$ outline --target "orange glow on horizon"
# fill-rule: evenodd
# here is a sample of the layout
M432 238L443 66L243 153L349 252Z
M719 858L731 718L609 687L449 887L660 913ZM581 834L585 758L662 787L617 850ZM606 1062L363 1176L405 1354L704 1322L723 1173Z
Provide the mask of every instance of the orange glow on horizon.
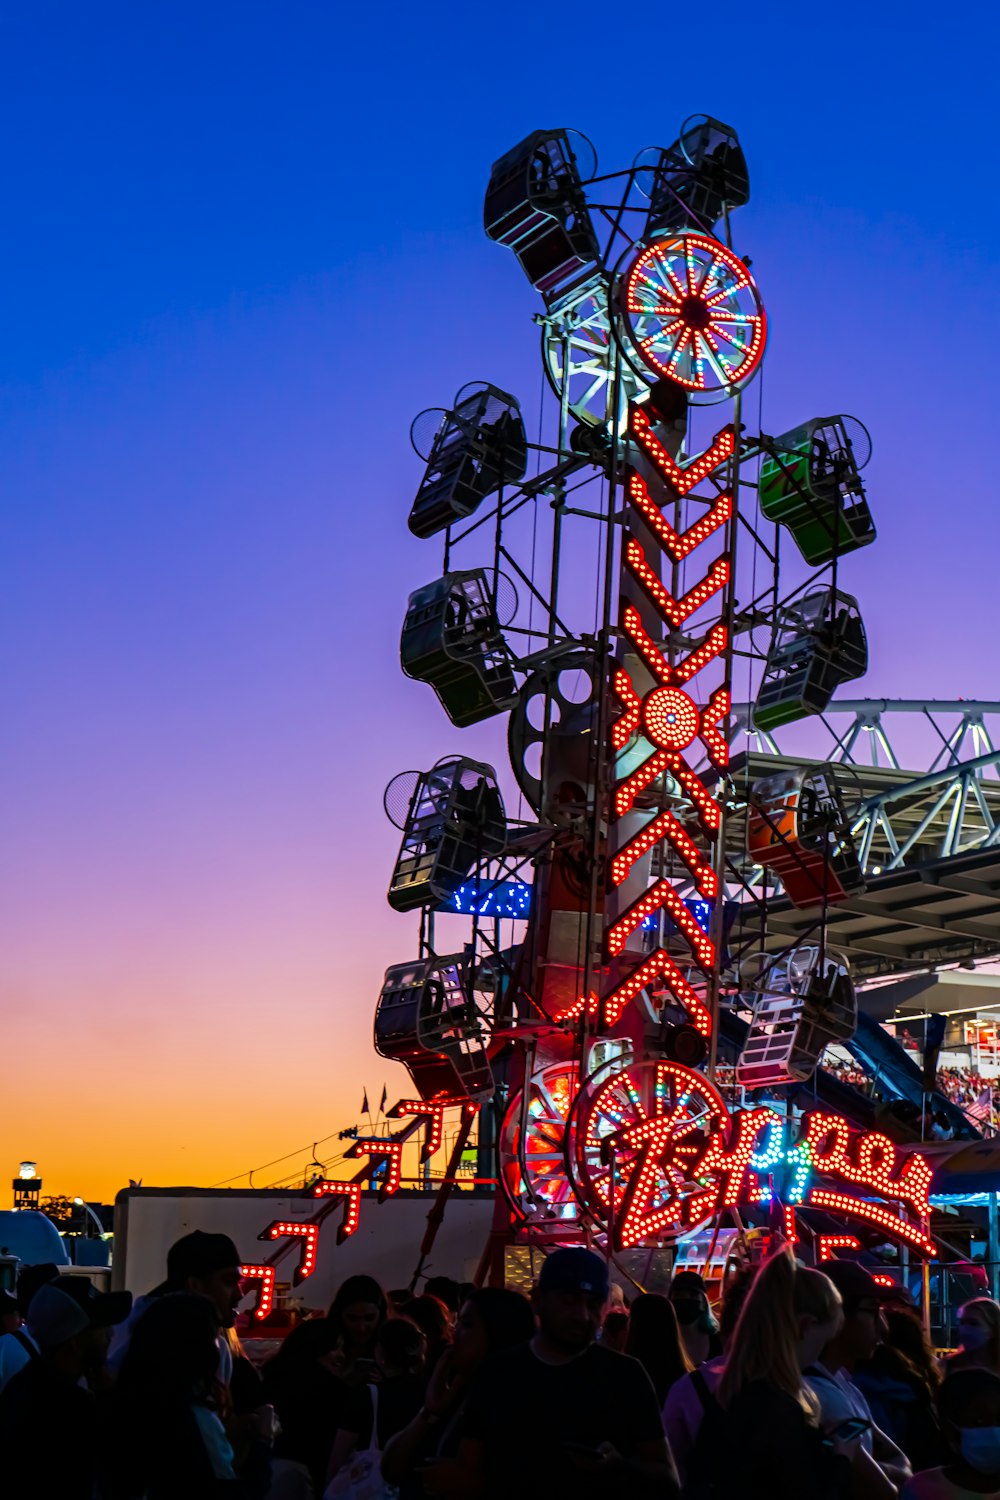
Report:
M273 956L252 975L243 955L226 972L222 956L195 952L187 965L180 954L154 978L124 973L115 989L102 985L100 1012L56 970L40 975L27 1004L5 996L4 1163L0 1160L0 1208L13 1206L9 1185L21 1159L37 1160L44 1195L77 1197L110 1204L132 1177L146 1187L210 1186L303 1148L296 1157L255 1173L254 1187L291 1179L311 1158L311 1143L354 1124L370 1135L374 1123L359 1112L364 1089L375 1112L386 1083L390 1104L413 1089L404 1070L375 1056L371 1043L372 1016L383 971L369 949L360 959L352 953L336 973L331 955L312 953L312 973L301 959L281 974ZM376 946L391 956L406 951L408 935L392 912L375 910L368 931L385 924ZM333 1139L318 1149L321 1162L342 1154L350 1143ZM58 1011L52 995L60 978ZM248 1186L245 1174L232 1186Z

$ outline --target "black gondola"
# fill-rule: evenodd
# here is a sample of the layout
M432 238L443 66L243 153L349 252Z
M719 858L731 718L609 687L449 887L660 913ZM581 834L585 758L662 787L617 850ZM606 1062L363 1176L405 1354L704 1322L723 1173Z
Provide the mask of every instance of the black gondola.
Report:
M448 902L476 866L498 856L507 841L505 811L492 766L456 756L444 759L418 777L407 811L402 841L388 893L389 904L396 910L405 911Z
M581 182L577 160L566 129L535 131L493 164L484 202L484 227L488 237L513 249L528 279L550 306L600 264L600 251Z
M868 665L867 640L856 598L828 587L814 591L779 609L763 676L753 712L754 725L765 732L808 715L822 713L840 684L864 675Z
M647 241L667 232L693 227L710 233L725 211L745 205L750 197L748 167L735 130L708 116L693 116L682 128L680 137L671 147L661 150L654 167L645 235Z
M527 469L527 438L517 399L485 382L473 382L461 388L450 411L442 411L430 448L425 474L413 503L408 522L411 532L424 539L471 515L488 496L502 486L519 484Z
M432 956L393 966L386 971L374 1021L374 1046L379 1055L405 1065L422 1100L461 1095L477 1103L492 1097L495 1085L486 1047L488 1034L466 980L465 954L447 956Z
M401 636L400 655L402 668L408 677L431 684L451 722L460 727L471 725L512 706L518 693L509 651L503 637L484 569L449 573L411 594Z

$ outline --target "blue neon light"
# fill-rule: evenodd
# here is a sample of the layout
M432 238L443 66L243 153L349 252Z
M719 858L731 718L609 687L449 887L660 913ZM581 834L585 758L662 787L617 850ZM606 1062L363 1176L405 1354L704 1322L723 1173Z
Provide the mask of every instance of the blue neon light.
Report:
M786 1160L785 1127L784 1122L772 1121L769 1125L763 1141L751 1155L750 1162L753 1169L758 1172L766 1172Z
M709 931L713 906L706 900L689 898L684 900L684 905L706 935ZM646 930L657 929L661 913L657 911L643 919L642 928ZM663 914L664 934L676 933L678 929L673 919Z
M449 903L439 910L469 915L526 920L529 916L532 888L529 884L517 881L484 882L470 881L458 888Z

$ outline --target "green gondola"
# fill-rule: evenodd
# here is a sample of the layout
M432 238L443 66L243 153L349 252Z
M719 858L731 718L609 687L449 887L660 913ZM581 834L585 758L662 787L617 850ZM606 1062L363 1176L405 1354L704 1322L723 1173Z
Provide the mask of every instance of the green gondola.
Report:
M807 563L815 567L874 542L876 534L860 473L871 453L870 438L860 422L848 416L815 418L773 440L762 462L759 484L760 509L767 518L787 527Z

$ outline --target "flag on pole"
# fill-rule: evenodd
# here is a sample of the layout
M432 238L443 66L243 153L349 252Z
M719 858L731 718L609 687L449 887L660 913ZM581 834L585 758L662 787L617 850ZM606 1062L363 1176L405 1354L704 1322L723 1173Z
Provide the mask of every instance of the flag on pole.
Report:
M387 1104L387 1088L384 1084L380 1107L380 1112L384 1112Z
M965 1108L965 1113L968 1118L973 1121L984 1123L991 1119L992 1111L992 1089L988 1084L973 1102Z
M366 1115L370 1115L370 1110L366 1088L363 1090L363 1099L361 1109L362 1114Z

